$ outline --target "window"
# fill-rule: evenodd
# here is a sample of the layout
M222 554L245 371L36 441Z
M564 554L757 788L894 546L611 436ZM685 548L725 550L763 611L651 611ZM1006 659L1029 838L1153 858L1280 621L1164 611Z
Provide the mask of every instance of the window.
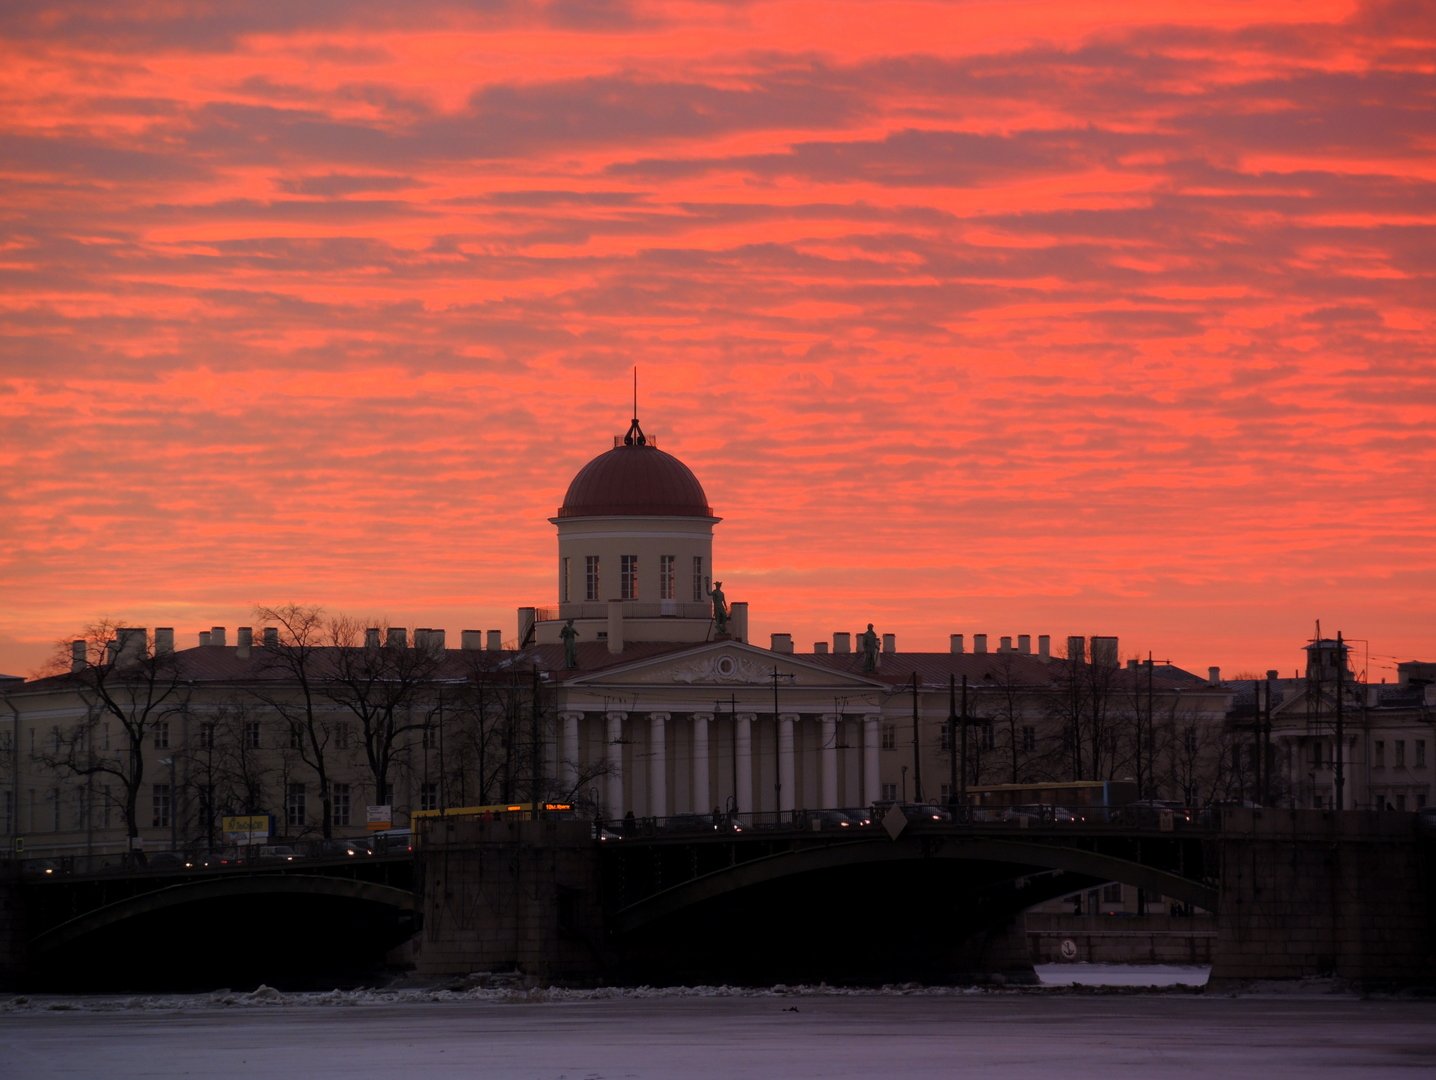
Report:
M600 566L599 557L595 555L585 556L586 570L586 588L585 595L587 601L596 601L600 599Z
M351 786L347 783L335 783L332 788L331 810L332 824L339 826L349 826L351 822Z
M1407 799L1405 793L1397 793L1395 797L1396 803L1396 810L1399 812L1405 812L1407 809Z
M291 723L290 728L290 748L294 750L304 750L304 735L303 728L298 723Z
M940 750L944 752L950 752L952 749L951 731L952 725L944 722L940 730Z
M1122 893L1122 887L1120 883L1109 883L1103 887L1103 894L1102 899L1104 904L1120 904L1123 902Z
M979 725L979 730L980 744L983 749L992 750L996 749L995 730L994 724L987 722Z
M570 558L566 556L562 558L561 584L560 582L561 593L560 598L561 602L565 603L569 602L570 597L569 593L570 585Z
M1036 728L1033 726L1023 726L1021 734L1021 747L1024 752L1033 752L1036 748Z
M1374 765L1377 767L1384 767L1385 749L1385 744L1383 740L1375 740L1373 749Z
M438 730L435 724L427 723L421 727L421 747L425 750L435 749L438 745Z
M1399 768L1405 766L1405 751L1406 745L1405 740L1394 740L1394 765Z
M705 600L707 596L703 571L703 561L701 556L693 556L693 600L698 603Z
M1184 731L1184 740L1183 744L1185 752L1189 754L1196 753L1198 748L1198 741L1196 728L1193 726L1187 726Z
M285 805L286 826L291 829L304 827L306 820L306 785L302 782L290 782L287 786Z
M170 725L168 721L157 721L153 726L152 732L153 736L153 747L156 749L167 749L170 744Z
M881 737L880 748L886 750L891 750L896 749L896 724L883 724L881 730Z
M61 829L61 808L62 798L60 788L56 787L51 789L50 795L51 815L52 820L51 825L52 831L59 832Z
M891 802L897 802L898 792L896 783L883 783L881 786L881 796L884 801Z
M953 793L950 783L942 783L940 786L940 799L943 806L947 805L952 801Z
M261 744L261 729L259 721L249 721L245 723L244 742L245 747L253 749L258 749Z
M1426 745L1425 740L1414 740L1414 766L1420 768L1424 768L1426 764Z
M172 806L172 790L170 784L152 784L152 827L166 827L171 824Z
M676 600L676 557L672 555L661 555L660 562L659 595L661 600Z
M638 557L634 555L621 555L620 560L620 594L622 600L638 600Z
M350 725L346 722L340 722L335 725L334 730L335 746L339 749L348 749L350 744Z
M16 831L14 819L15 800L13 791L6 789L3 793L3 803L0 807L0 830L7 834L12 834Z
M201 749L213 749L215 745L215 723L203 723L200 728L199 737L199 745Z
M420 810L437 810L439 806L439 786L437 782L428 782L421 785L420 796Z
M1312 761L1311 763L1313 768L1322 768L1322 746L1321 741L1317 740L1312 742Z

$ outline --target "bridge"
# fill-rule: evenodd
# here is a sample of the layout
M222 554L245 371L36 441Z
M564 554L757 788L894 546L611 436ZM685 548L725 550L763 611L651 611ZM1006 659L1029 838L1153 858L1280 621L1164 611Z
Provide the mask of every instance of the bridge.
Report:
M289 863L77 873L21 879L10 883L20 902L0 918L0 940L10 943L0 970L11 981L35 988L160 989L214 984L211 980L272 981L304 971L357 972L377 966L386 950L413 935L419 926L419 900L412 857L401 855L305 860Z
M1217 915L1219 941L1213 979L1292 978L1331 972L1369 983L1420 981L1436 969L1431 897L1436 896L1436 843L1413 834L1405 815L1245 810L1215 826L1141 827L1101 824L919 823L889 832L879 824L852 831L799 828L632 831L621 839L595 839L591 822L434 819L414 854L221 869L89 875L8 884L20 902L0 905L0 937L11 983L40 986L76 971L110 970L117 986L152 968L177 968L200 983L233 970L233 985L276 980L275 971L369 972L387 948L412 939L417 971L434 976L516 970L539 982L1021 981L1032 973L1021 913L1037 903L1114 880Z

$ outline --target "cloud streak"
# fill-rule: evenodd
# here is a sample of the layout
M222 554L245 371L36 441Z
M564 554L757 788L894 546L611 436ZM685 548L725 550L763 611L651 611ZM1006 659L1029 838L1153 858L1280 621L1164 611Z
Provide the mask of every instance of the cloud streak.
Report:
M948 632L1111 633L1194 667L1288 668L1317 617L1389 656L1436 658L1428 614L1436 595L1433 285L1436 215L1431 15L1413 3L1147 6L1138 18L1033 2L994 22L982 4L798 4L144 4L14 6L0 16L0 286L0 507L6 518L0 670L28 672L55 640L103 613L182 629L246 621L252 604L306 600L415 625L509 628L515 607L553 601L551 516L572 475L626 425L630 369L641 368L643 425L696 471L720 515L716 558L732 597L751 602L756 640L779 630L806 642L874 620L910 648L944 648Z

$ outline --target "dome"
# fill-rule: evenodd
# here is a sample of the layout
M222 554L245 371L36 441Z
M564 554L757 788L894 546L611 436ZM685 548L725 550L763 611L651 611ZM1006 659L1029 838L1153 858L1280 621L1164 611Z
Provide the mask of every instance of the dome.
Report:
M563 518L594 516L675 516L712 518L713 514L700 483L690 469L676 458L650 444L638 430L636 422L622 443L589 462L573 479L557 516Z

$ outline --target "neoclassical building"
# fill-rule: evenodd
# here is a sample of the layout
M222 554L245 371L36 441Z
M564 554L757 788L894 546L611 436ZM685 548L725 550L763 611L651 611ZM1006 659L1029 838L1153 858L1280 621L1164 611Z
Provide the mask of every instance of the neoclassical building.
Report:
M635 417L628 431L574 475L553 518L557 539L554 603L518 609L515 632L462 630L456 643L438 628L357 627L282 608L267 626L206 629L186 648L170 628L112 627L76 644L70 672L5 687L0 723L0 826L8 851L103 860L138 844L148 851L206 851L225 842L218 823L227 815L268 815L277 839L361 834L376 818L403 827L411 811L549 798L573 802L583 813L608 819L730 812L758 823L821 808L867 807L882 801L954 802L980 784L1130 778L1148 795L1199 804L1249 791L1241 760L1252 726L1231 708L1243 685L1121 658L1115 637L1017 635L953 634L942 652L908 652L856 612L852 626L800 651L787 633L752 643L739 581L725 597L713 537L720 520L694 472L645 434Z

